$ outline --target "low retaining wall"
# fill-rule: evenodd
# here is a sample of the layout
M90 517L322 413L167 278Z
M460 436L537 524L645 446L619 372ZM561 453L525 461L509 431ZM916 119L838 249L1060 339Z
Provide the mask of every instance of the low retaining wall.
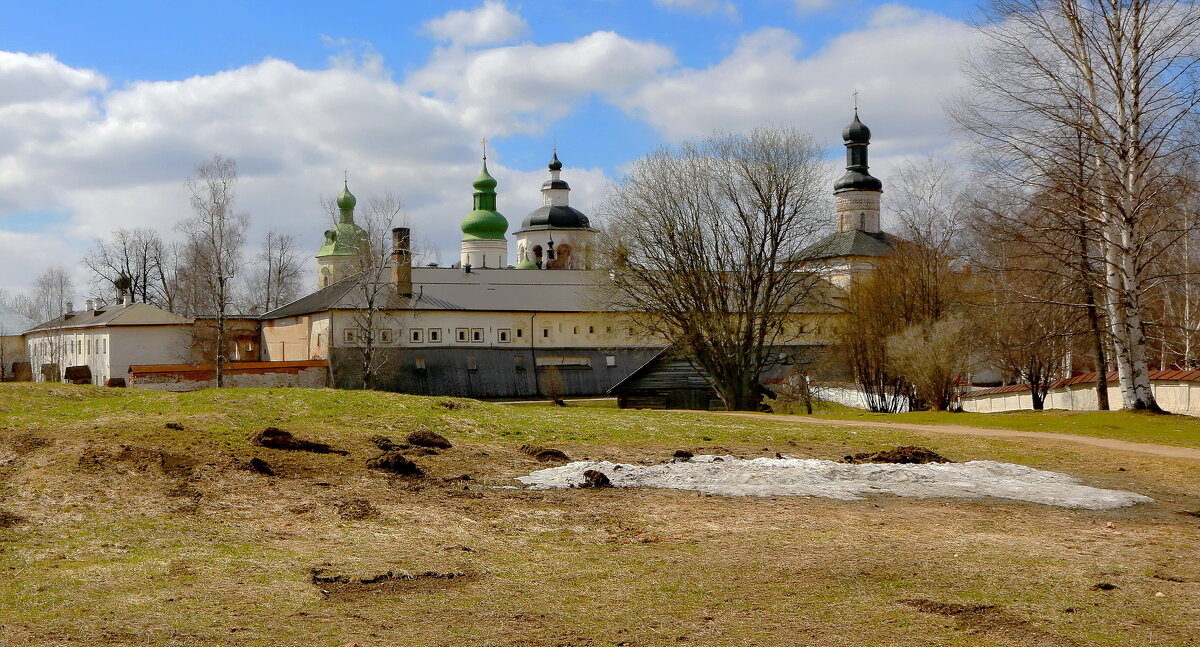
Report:
M1200 371L1151 371L1150 375L1153 392L1160 407L1172 413L1200 416ZM961 402L965 411L985 413L1033 409L1032 395L1027 385L1015 385L985 389L964 394ZM1098 410L1095 373L1059 381L1052 385L1045 399L1044 408L1083 411ZM1116 374L1108 375L1108 397L1111 410L1121 408L1122 400Z
M327 360L306 360L302 361L257 362L237 362L224 365L224 385L231 387L296 387L319 388L327 386L329 370ZM181 364L177 365L138 365L130 366L127 380L129 387L168 391L190 391L216 387L216 372L214 364L202 364L196 365Z

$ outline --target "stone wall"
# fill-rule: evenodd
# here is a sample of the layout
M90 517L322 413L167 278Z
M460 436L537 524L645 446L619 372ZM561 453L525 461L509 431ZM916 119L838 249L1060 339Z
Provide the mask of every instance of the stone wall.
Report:
M271 362L238 362L225 365L225 385L231 387L294 387L321 388L328 385L329 363L323 360ZM215 364L183 365L136 365L130 367L127 382L129 387L167 391L191 391L216 387Z

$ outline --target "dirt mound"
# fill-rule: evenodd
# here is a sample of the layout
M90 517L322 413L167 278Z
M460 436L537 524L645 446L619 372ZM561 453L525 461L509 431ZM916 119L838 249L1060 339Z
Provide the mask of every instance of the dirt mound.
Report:
M254 457L249 462L247 466L248 470L267 476L274 476L275 472L266 461L258 457Z
M676 450L673 455L673 458L682 459L690 459L694 457L694 455L692 452L685 450Z
M424 430L420 430L410 433L407 437L406 441L412 445L429 448L442 449L448 449L452 448L452 444L443 436L435 432Z
M254 436L251 441L254 445L275 449L298 451L304 451L316 453L329 453L343 455L348 455L347 451L335 449L326 444L295 438L292 433L273 427L268 427Z
M919 446L899 446L893 449L867 453L861 453L844 457L842 462L849 463L888 463L911 464L940 463L949 463L953 462L928 448Z
M335 504L335 508L339 517L345 520L360 520L374 518L379 516L379 511L369 500L361 498L341 500Z
M995 605L967 605L941 602L924 599L901 600L901 603L914 607L923 612L952 617L968 614L979 614L995 610Z
M179 431L183 431L184 429L183 425L179 423L172 422L168 422L163 426L167 429Z
M447 400L437 402L438 405L448 410L456 410L472 408L470 404L448 400Z
M25 518L21 516L3 509L0 509L0 529L10 528L25 522Z
M391 452L387 452L367 461L366 466L371 469L377 469L391 472L397 474L407 476L418 476L423 474L423 470L416 464L400 453L395 451Z
M570 457L560 450L538 446L522 445L519 450L541 462L565 462L570 461Z
M610 488L614 487L607 475L597 470L590 469L583 472L584 482L578 487L585 488Z
M368 437L368 441L369 441L382 451L398 451L408 449L412 446L411 445L394 443L390 438L379 435Z
M324 568L314 568L311 572L311 582L320 588L323 595L333 599L358 597L369 595L407 592L440 588L453 583L461 583L478 578L470 573L452 571L447 572L430 570L417 573L387 571L373 576L359 578L343 575L328 575Z

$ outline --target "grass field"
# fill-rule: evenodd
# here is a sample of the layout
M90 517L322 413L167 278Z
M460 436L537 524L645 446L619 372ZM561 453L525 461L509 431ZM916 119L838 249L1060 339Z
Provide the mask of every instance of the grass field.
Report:
M1054 442L1001 440L723 417L712 414L490 404L467 400L325 390L230 390L177 394L59 385L3 384L0 392L0 644L47 645L390 645L1195 645L1200 634L1200 462L1089 450ZM733 498L665 490L514 490L515 477L546 466L518 449L525 444L555 447L578 459L664 460L675 450L830 458L903 444L923 444L955 460L995 459L1068 473L1090 485L1131 490L1156 498L1156 503L1103 513L1001 501L876 498L853 502L803 498ZM449 437L454 448L414 458L426 471L424 477L400 477L365 468L375 434L399 440L420 427ZM349 452L343 455L264 449L249 439L267 425ZM244 468L251 457L265 460L277 474L269 477Z

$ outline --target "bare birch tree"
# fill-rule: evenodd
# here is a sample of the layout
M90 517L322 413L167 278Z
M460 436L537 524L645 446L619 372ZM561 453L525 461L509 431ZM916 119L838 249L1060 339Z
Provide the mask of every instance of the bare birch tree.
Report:
M1158 410L1149 379L1142 303L1150 257L1163 247L1152 242L1162 235L1171 235L1154 216L1161 205L1154 198L1175 180L1178 170L1193 150L1196 141L1187 126L1200 99L1196 77L1200 67L1200 6L1185 0L992 0L987 9L987 23L980 31L985 43L982 53L967 64L972 86L971 97L956 108L954 116L1007 172L1009 178L1029 187L1044 189L1054 183L1076 183L1060 152L1070 140L1081 139L1090 155L1091 178L1075 192L1085 200L1087 217L1093 222L1100 242L1104 300L1125 409Z
M108 239L97 239L92 250L81 261L93 274L92 287L96 295L116 296L115 283L123 276L130 281L129 296L133 302L151 303L158 306L164 306L160 299L163 291L160 284L163 274L160 264L164 256L164 243L158 232L149 228L122 228L112 232Z
M295 299L300 291L300 281L302 273L301 257L295 236L288 234L282 234L275 230L269 230L264 237L255 264L249 273L248 283L246 287L247 303L245 309L251 313L263 313L274 309Z
M215 155L212 160L198 165L185 185L191 196L192 217L179 224L179 228L186 238L189 281L204 297L217 319L215 349L217 387L224 387L224 366L226 361L225 336L225 319L231 299L232 280L243 264L241 249L249 221L248 214L235 212L237 173L235 160Z
M781 362L801 332L794 318L798 312L810 312L819 298L817 277L787 266L804 248L814 243L827 226L827 178L821 153L810 135L785 127L761 127L745 134L723 134L659 151L634 163L628 175L611 188L603 213L602 255L613 263L604 304L610 310L647 313L635 320L650 334L677 344L708 374L727 409L752 410L760 406L756 389L763 372Z

